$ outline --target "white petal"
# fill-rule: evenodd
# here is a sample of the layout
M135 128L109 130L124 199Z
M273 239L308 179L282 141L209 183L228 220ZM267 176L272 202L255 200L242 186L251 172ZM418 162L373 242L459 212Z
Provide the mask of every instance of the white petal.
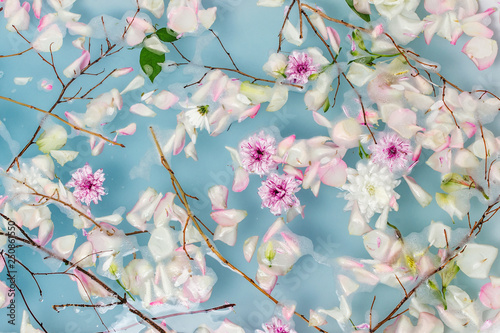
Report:
M58 150L50 150L50 155L62 166L68 162L72 161L77 157L79 153L78 151Z
M53 24L45 29L35 40L32 44L34 49L40 52L50 52L50 51L54 52L60 49L62 45L63 41L63 36L57 24Z
M254 252L255 252L259 236L252 236L245 240L243 247L243 251L244 255L246 261L249 262L253 256Z
M490 269L494 262L498 253L498 249L494 246L478 244L468 244L463 252L458 256L457 260L457 264L460 268L463 273L472 278L484 279L488 277Z
M119 93L122 95L123 95L128 92L132 91L139 88L143 86L145 82L145 78L141 75L139 74L133 79L131 81L122 92Z
M300 38L300 33L295 26L292 25L288 19L287 19L283 28L282 32L283 36L288 42L297 46L300 46L303 42L303 38Z
M156 227L151 234L150 239L148 243L148 247L155 261L158 262L172 255L177 246L177 244L173 237L170 227Z
M220 225L217 226L214 233L213 239L215 240L219 240L229 245L230 246L234 246L236 242L237 238L237 231L238 225L236 224L237 225L226 227L224 227Z
M141 103L139 103L132 105L130 108L130 112L131 112L140 116L147 117L155 117L156 115L156 113L148 107L145 105Z
M61 237L60 237L56 239L52 242L52 248L55 253L61 257L66 259L70 256L73 251L75 245L76 239L77 238L73 235L69 235Z
M39 155L33 158L32 159L32 163L50 179L54 179L55 171L55 166L53 161L51 157L47 155Z

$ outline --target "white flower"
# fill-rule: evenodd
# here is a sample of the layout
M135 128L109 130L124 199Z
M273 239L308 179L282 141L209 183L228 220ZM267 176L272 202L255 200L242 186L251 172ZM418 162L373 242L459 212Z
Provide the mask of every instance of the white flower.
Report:
M381 213L387 206L396 207L395 200L400 197L393 189L400 184L400 180L394 180L392 174L387 168L371 163L366 164L359 161L357 166L357 170L353 169L348 169L347 174L348 183L342 187L344 190L348 191L344 196L349 202L344 209L348 210L352 208L354 201L357 201L361 213L367 218L371 218L376 213Z
M203 105L191 109L186 111L184 115L185 115L185 120L193 127L197 129L206 129L210 134L210 126L208 118L209 109L209 105Z

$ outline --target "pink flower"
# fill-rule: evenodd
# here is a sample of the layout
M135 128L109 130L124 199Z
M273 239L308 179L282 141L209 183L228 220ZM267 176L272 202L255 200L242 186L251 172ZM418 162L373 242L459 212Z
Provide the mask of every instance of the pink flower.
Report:
M255 331L258 333L298 333L287 324L284 324L281 319L277 318L278 317L273 317L271 322L266 323L261 326L264 328L264 331L260 330Z
M102 185L105 179L102 169L97 170L95 173L92 173L92 169L87 162L84 167L80 168L72 174L72 178L66 185L66 186L75 188L73 194L75 198L88 205L93 201L96 205L100 199L101 201L101 196L106 194L106 193Z
M309 76L318 72L318 65L313 63L313 58L309 56L306 52L301 53L294 50L289 57L289 61L285 72L288 81L295 84L304 84L308 82Z
M270 208L271 213L275 215L279 215L290 208L295 207L299 207L300 203L295 194L299 190L300 181L295 180L294 176L286 175L270 174L265 181L262 182L262 186L258 189L258 193L262 200L262 207Z
M384 134L378 139L377 144L370 145L369 148L372 153L371 159L373 162L382 166L386 166L390 171L399 171L405 168L411 157L412 151L409 140L404 139L395 133L390 134Z
M241 142L239 151L241 158L242 167L249 173L255 173L261 176L270 172L277 164L273 159L273 155L275 155L277 151L275 138L261 131L259 134L255 134L247 139Z

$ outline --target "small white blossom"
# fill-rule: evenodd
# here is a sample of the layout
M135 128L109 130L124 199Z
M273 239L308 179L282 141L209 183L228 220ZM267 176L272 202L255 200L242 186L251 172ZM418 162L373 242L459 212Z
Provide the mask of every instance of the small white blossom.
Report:
M348 169L347 174L348 183L342 187L348 192L344 194L345 199L349 201L345 208L346 210L350 210L355 200L358 202L360 212L367 218L371 218L376 213L381 213L386 207L391 205L391 201L394 201L400 197L393 189L399 185L400 181L394 179L392 174L387 168L371 163L366 164L362 162L358 162L357 169Z

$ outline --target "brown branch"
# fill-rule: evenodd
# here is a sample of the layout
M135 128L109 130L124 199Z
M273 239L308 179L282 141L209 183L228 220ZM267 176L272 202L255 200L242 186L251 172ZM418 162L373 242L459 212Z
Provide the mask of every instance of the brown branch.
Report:
M0 55L0 58L5 58L9 57L18 56L23 54L33 49L33 47L31 47L25 50L14 54L4 55Z
M425 283L428 279L441 271L461 253L464 251L471 239L481 231L483 225L487 222L500 210L500 206L495 208L494 208L499 202L500 197L495 203L487 207L487 208L479 220L477 220L472 228L470 228L470 232L466 235L455 249L449 253L447 255L444 259L442 264L426 275L421 278L418 282L401 300L387 316L378 323L375 327L371 328L369 332L372 333L376 331L391 319L395 318L395 315L399 310L411 297L423 283Z
M124 39L126 34L130 28L133 22L140 11L139 0L136 0L137 8L135 13L132 19L129 23L127 27L124 30L124 32L122 36L122 39ZM103 24L104 26L104 23Z
M108 307L116 305L122 305L127 300L123 299L123 301L121 300L119 301L106 304L76 304L72 303L64 304L58 304L52 305L52 307L56 312L60 312L59 308L73 307L90 308L101 308Z
M490 188L490 176L491 170L493 163L498 159L493 160L490 164L490 166L488 170L487 180L488 188Z
M7 271L7 276L10 282L14 284L15 287L18 291L21 296L26 307L29 312L33 318L38 324L43 331L47 333L47 331L44 327L42 323L38 320L32 311L27 302L23 292L22 291L15 280L15 276L12 276L11 273L10 269L5 259L4 254L4 250L0 250L0 255L4 263L5 267ZM12 235L4 235L11 238L12 238Z
M369 315L369 325L371 331L372 328L372 314L374 305L376 298L376 297L375 295L371 304Z
M402 288L405 294L405 296L408 296L408 294L405 288L401 282L398 276L397 275L396 273L395 276L398 282Z
M445 92L447 80L443 78L443 86L442 97L442 101L444 105L450 113L453 118L453 119L455 123L456 127L460 129L460 127L457 122L456 118L455 118L453 110L448 106L445 100Z
M30 140L28 142L13 160L9 166L6 170L7 173L17 162L20 158L27 150L30 146L36 142L35 140L42 127L42 124L45 120L46 115L41 121ZM108 39L106 38L108 45L108 49L97 58L81 70L81 74L83 74L90 68L99 62L105 57L115 53L121 50L121 48L113 52L112 52L116 45L116 44L111 45ZM63 102L63 97L67 90L78 77L73 77L68 83L64 84L59 95L57 99L51 107L47 112L52 113L57 106ZM18 32L18 33L26 42L30 43L23 35ZM44 57L37 53L45 62L51 65Z
M72 210L80 216L85 218L92 223L102 231L104 231L102 227L102 226L89 216L72 205L64 201L57 197L47 195L39 192L25 182L25 181L14 178L15 177L7 176L10 178L22 185L23 185L32 191L30 194L29 192L29 194L34 196L43 198L57 202ZM0 214L2 217L3 215L4 214ZM27 236L25 233L25 237ZM56 192L53 193L56 194ZM109 230L108 233L109 235Z
M211 251L226 265L232 270L240 275L277 305L279 301L262 288L247 275L227 260L215 247L208 238L199 225L198 220L193 213L187 200L187 196L185 192L176 177L167 160L164 155L155 133L152 127L149 128L151 132L157 149L160 156L161 163L169 173L173 186L175 192L186 210L187 214ZM301 314L295 311L294 314L309 324L309 320ZM312 326L319 331L326 333L324 330L316 326Z
M40 112L59 120L60 121L69 126L75 130L84 132L91 135L98 137L109 143L113 145L116 145L121 147L125 147L123 144L119 143L107 138L102 135L80 127L69 122L57 115L47 111L31 105L8 98L9 97L0 96L0 99L4 100L23 106Z
M279 39L279 43L277 51L278 54L281 50L282 40L282 33L287 20L290 14L292 7L295 5L296 1L297 0L292 0L292 2L289 6L286 14L284 18L282 26L278 35ZM300 13L300 9L299 7L299 11Z
M232 308L236 306L236 304L225 304L225 305L214 307L209 309L195 310L197 311L182 312L165 315L157 317L154 317L151 319L156 320L165 319L179 316L197 314L202 313L206 313L214 311L222 310L228 308ZM123 331L138 325L142 323L135 323L128 326L124 327L118 329L118 331ZM102 333L109 333L109 331L104 331L106 332L99 332Z
M146 230L143 230L145 231L139 230L137 231L132 232L128 233L125 233L125 236L130 236L139 234L148 233L150 232Z
M219 43L229 58L236 70L240 70L239 69L233 60L229 52L227 51L219 37L212 29L209 29L212 33L217 39Z
M487 166L488 160L488 151L486 142L484 137L484 133L482 124L479 121L478 123L480 128L481 136L481 137L483 141L485 153L485 181L487 178L488 170Z
M201 67L211 70L217 70L233 72L237 73L241 75L252 79L255 81L259 81L271 83L276 83L276 81L266 79L258 78L256 77L236 69L222 67L218 67L203 65L198 65ZM175 43L171 43L171 44L178 53L187 63L173 63L168 66L179 66L191 64L191 60L190 60L182 54L178 48L173 44ZM296 87L302 90L303 86L295 84L287 83L281 83L279 84Z
M363 103L361 94L357 90L348 78L344 71L338 68L344 78L348 83L357 96L359 100L363 114L364 124L368 130L375 144L378 144L375 137L367 121L366 115L366 111ZM311 27L320 40L321 40L327 49L332 58L334 64L338 63L329 45L319 33L310 20L307 14L303 10L302 13L306 18ZM303 6L310 7L307 5L303 4Z
M22 238L16 235L11 235L0 230L0 236L9 237L23 243L29 245L46 254L50 257L62 262L66 265L73 266L80 272L85 275L104 289L114 298L121 302L128 307L129 311L137 316L159 332L166 332L163 327L162 327L149 317L137 309L123 297L117 293L95 275L91 272L84 269L78 266L73 262L62 257L48 249L35 243L30 237L26 235L27 239ZM62 274L73 275L70 273L55 272L53 273L35 273L39 275ZM5 215L0 213L1 216L8 221L12 221L17 227L17 223ZM19 226L17 230L23 230Z
M301 13L302 11L301 4L300 0L297 0L298 9L299 13L299 27L300 31L299 38L302 39L303 37L303 19Z

